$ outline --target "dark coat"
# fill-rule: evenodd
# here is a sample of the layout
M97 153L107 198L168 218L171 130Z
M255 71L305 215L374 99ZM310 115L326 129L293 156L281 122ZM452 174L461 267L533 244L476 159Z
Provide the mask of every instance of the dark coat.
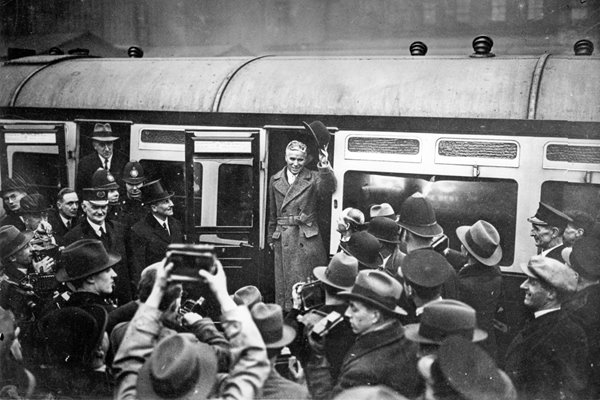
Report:
M545 256L549 258L552 258L561 262L561 263L565 263L565 261L562 257L562 250L569 246L562 244L561 245L555 248L546 254Z
M400 249L397 245L393 252L390 256L385 263L383 267L384 271L388 273L391 276L397 278L398 270L402 263L402 262L406 256Z
M306 280L311 274L312 269L317 266L327 265L327 257L319 230L317 213L320 207L326 207L329 197L336 188L336 181L333 171L330 167L319 168L318 172L304 168L298 175L291 187L287 180L286 167L270 177L269 190L269 211L268 242L274 245L275 288L276 302L286 309L291 309L291 289L294 283ZM297 216L295 222L278 221L278 217Z
M148 210L141 201L128 198L126 195L123 200L120 201L120 210L121 216L119 221L124 225L125 225L128 230L134 225L145 217L148 212Z
M112 267L117 274L115 281L115 289L112 296L117 300L118 304L124 304L131 300L136 291L135 286L134 277L129 266L125 246L124 228L121 224L110 221L105 221L106 231L107 234L101 239L97 236L94 230L86 219L85 219L73 228L64 236L63 241L65 246L82 239L91 239L102 240L105 247L108 252L119 254L121 257L121 261Z
M69 230L63 222L59 215L59 211L55 209L48 212L48 222L52 225L53 233L58 245L62 245L64 237ZM71 229L75 227L78 222L77 217L73 217L71 224Z
M307 387L291 381L283 377L272 366L271 371L262 388L262 394L259 394L254 398L259 399L271 399L276 400L289 399L302 400L310 398Z
M73 307L77 307L81 308L85 310L89 309L93 305L100 306L106 310L107 314L113 312L117 308L113 302L108 298L95 293L82 291L80 292L73 292L70 296L68 301L67 299L66 306Z
M0 222L0 227L5 226L13 225L14 226L20 231L22 232L26 230L25 224L21 219L18 214L17 214L7 211L6 214L5 218Z
M92 177L98 168L104 168L97 153L95 151L91 154L89 154L80 159L77 169L76 185L76 189L79 193L83 188L87 188L91 187ZM125 188L122 179L122 172L125 165L128 161L127 158L116 151L114 151L109 172L114 176L116 181L120 188Z
M546 400L561 399L583 399L588 377L587 353L588 349L585 334L581 327L572 321L564 311L558 310L541 316L527 323L522 331L514 338L507 351L506 356L505 371L514 383L520 398L525 399L542 399Z
M21 265L14 263L9 263L2 266L5 275L12 284L5 280L0 280L0 307L13 312L18 322L25 320L29 320L33 318L34 309L30 307L30 301L34 299L33 292L25 290L14 285L20 283L27 275L18 269ZM34 273L32 268L28 267L28 273Z
M488 338L480 344L491 356L495 358L497 350L495 332L493 321L501 301L502 289L502 277L501 272L498 266L489 266L479 263L471 265L466 265L458 272L458 299L474 308L476 312L477 326L488 333Z
M148 266L163 259L165 255L168 245L172 243L183 243L183 231L182 224L177 220L171 217L168 218L168 222L170 231L170 237L166 230L161 226L151 213L147 213L145 218L133 225L130 231L129 242L129 248L131 253L132 263L132 269L135 283L139 282L139 280L142 270Z
M358 336L355 342L347 353L341 368L339 378L334 382L326 370L314 365L312 361L308 364L306 372L310 390L315 399L329 399L346 389L353 387L367 385L384 385L409 398L413 398L420 394L423 387L423 382L417 370L417 344L409 341L404 335L404 327L395 319L391 324L381 329Z

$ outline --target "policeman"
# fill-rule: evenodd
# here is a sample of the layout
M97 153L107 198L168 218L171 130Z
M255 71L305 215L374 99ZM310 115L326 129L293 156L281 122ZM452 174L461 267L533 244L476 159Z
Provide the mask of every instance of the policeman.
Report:
M113 221L120 221L122 216L122 211L121 204L119 201L119 190L120 188L116 181L115 177L108 171L102 168L98 168L92 177L92 187L95 188L107 191L108 208L107 213L107 219Z
M123 172L123 181L125 182L126 194L121 201L122 216L121 221L127 228L129 228L142 219L147 212L142 202L141 188L146 179L143 168L140 163L132 160L125 165Z

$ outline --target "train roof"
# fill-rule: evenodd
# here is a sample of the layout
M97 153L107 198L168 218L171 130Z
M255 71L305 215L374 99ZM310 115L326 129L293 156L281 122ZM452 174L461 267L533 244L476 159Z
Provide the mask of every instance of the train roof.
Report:
M157 111L337 115L359 115L466 118L531 119L600 122L600 58L588 56L545 55L539 56L486 57L356 57L289 57L267 56L252 58L96 58L57 56L36 56L6 62L0 68L0 107L14 107L60 109L131 110Z

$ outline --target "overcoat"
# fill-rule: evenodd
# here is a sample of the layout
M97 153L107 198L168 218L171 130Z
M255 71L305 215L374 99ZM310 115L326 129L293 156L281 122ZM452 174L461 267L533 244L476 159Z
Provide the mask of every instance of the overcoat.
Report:
M53 209L48 212L48 221L52 226L53 234L56 240L58 245L63 245L63 239L66 234L70 229L66 227L59 215L59 210ZM71 229L75 227L79 223L77 216L72 219L71 225Z
M310 398L307 387L298 383L289 380L283 377L276 371L274 367L271 367L271 371L261 390L261 394L256 395L256 399L266 400L269 399L280 400L284 399L305 400Z
M5 226L13 225L14 226L20 231L22 232L26 230L25 223L21 219L18 214L11 212L7 211L5 217L1 220L0 225L0 227Z
M99 168L103 168L102 163L96 151L81 158L77 168L76 185L76 190L80 193L82 189L91 187L93 174ZM109 171L114 177L121 190L119 191L123 191L124 185L121 178L123 169L125 165L128 161L126 157L115 150L111 160Z
M327 265L327 257L318 225L318 211L320 206L325 206L328 198L336 190L336 180L331 167L319 167L319 171L313 171L306 168L302 169L291 186L288 182L285 167L271 177L269 185L269 210L268 242L273 244L274 258L276 303L288 310L291 308L291 288L296 282L306 281L314 267Z
M542 399L546 400L573 399L584 399L588 376L587 354L588 350L585 334L581 327L572 321L564 311L558 310L541 316L527 323L513 340L508 349L506 355L505 371L514 383L520 398L525 399Z

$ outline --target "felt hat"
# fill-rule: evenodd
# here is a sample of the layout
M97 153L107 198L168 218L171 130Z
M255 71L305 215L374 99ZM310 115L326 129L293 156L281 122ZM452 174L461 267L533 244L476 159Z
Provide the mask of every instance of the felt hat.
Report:
M108 205L108 198L107 189L99 188L84 188L82 191L82 198L84 201L88 201L93 204L99 206L104 206Z
M345 252L354 257L362 264L370 268L379 268L383 263L383 259L379 251L381 249L381 245L378 239L371 234L365 231L360 231L352 234L347 242L341 242L340 246Z
M111 127L109 123L96 123L91 138L93 140L104 142L110 142L115 141L119 139L119 137L113 136Z
M5 194L12 191L21 191L26 192L27 188L27 185L19 179L8 178L2 182L0 193L0 196L4 196L4 194Z
M396 304L401 296L403 290L401 284L395 279L384 272L376 270L363 270L358 273L354 284L350 290L344 291L337 293L340 297L363 302L396 316L407 315L406 311Z
M167 192L163 187L160 180L156 180L149 182L145 183L141 188L142 197L142 201L147 204L171 198L175 194L172 192Z
M465 247L469 253L484 265L493 266L498 264L502 258L502 250L500 244L500 237L498 232L494 226L488 222L483 220L479 220L471 226L461 226L456 229L456 233L458 238Z
M30 242L33 237L33 232L27 231L22 233L17 228L12 225L8 225L0 227L0 259L6 259L22 249Z
M372 219L368 224L367 232L371 233L374 236L379 240L384 242L391 243L400 243L399 236L399 227L397 223L393 220L386 217L380 216Z
M343 252L339 252L333 256L327 267L321 266L313 268L313 275L320 281L335 288L345 290L350 290L354 283L358 272L358 259Z
M119 186L116 181L113 175L108 171L102 168L98 168L92 176L92 187L96 189L98 188L102 189L111 190L118 190Z
M585 278L592 280L600 279L600 239L592 237L583 237L574 243L569 259L571 268Z
M162 339L155 347L139 371L137 382L137 397L141 399L207 399L217 379L217 358L212 347L205 343L199 341L192 333L180 333Z
M383 203L381 204L375 204L370 207L370 218L381 217L385 217L393 220L397 220L397 216L392 206L388 203Z
M266 304L259 301L251 310L252 317L262 336L267 348L280 348L285 346L292 342L296 336L296 330L292 327L284 323L283 316L283 312L281 306L277 304Z
M142 166L139 162L135 161L129 161L124 167L123 172L123 176L122 180L127 183L134 185L144 182L146 178L144 174L144 170Z
M425 198L422 194L417 192L404 201L400 210L400 216L398 223L401 227L421 237L433 237L443 234L443 229L437 222L435 212L429 200Z
M575 292L578 280L578 276L576 272L565 264L555 259L538 255L531 257L527 264L523 264L521 267L525 274L530 277L541 281L558 290L566 292Z
M20 202L20 208L18 211L19 214L37 213L41 213L49 210L50 208L44 196L36 193L37 194L30 194L23 197Z
M251 310L253 306L262 301L262 296L259 290L256 286L249 285L241 288L236 291L231 297L237 305L246 305Z
M425 305L420 316L420 323L406 325L405 330L405 334L408 339L415 342L429 344L441 344L445 338L454 335L462 336L469 340L476 342L481 341L487 338L488 333L476 327L476 311L471 306L456 300L444 299L431 302Z
M540 201L538 210L534 216L527 219L531 224L544 226L557 227L564 230L568 223L573 221L569 216L555 208Z
M102 271L118 263L121 259L120 255L107 252L101 241L93 239L83 239L75 242L64 248L60 255L56 277L57 281L62 282L67 282L83 278Z
M311 133L315 140L319 148L322 148L328 145L331 137L331 133L324 124L320 121L315 121L309 124L303 121L303 124L307 131Z
M418 249L407 254L402 263L400 268L403 276L411 283L424 287L430 288L440 286L449 279L452 274L452 267L448 262L445 257L434 250L430 249Z

